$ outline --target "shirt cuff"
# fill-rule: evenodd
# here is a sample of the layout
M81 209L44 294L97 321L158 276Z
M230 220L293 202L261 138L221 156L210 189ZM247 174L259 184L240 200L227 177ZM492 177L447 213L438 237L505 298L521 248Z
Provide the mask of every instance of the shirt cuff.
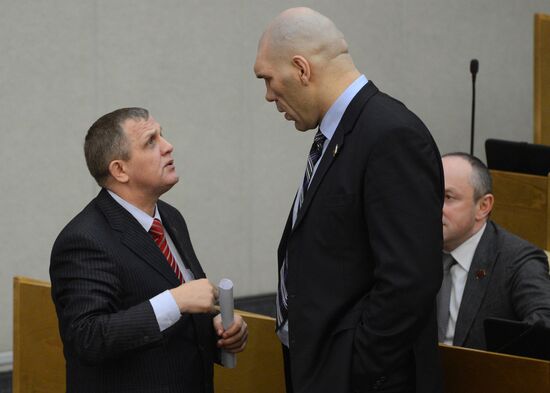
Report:
M161 332L165 330L173 325L180 319L181 315L179 308L175 300L169 291L167 290L154 297L149 300L154 312Z

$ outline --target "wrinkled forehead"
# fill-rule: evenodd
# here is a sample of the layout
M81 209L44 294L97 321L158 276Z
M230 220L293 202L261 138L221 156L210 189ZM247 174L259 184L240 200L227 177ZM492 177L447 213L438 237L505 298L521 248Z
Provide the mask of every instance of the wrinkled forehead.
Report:
M160 126L156 120L150 115L148 119L138 118L131 118L127 119L122 123L122 127L126 134L131 138L136 139L141 137L146 134L160 130Z

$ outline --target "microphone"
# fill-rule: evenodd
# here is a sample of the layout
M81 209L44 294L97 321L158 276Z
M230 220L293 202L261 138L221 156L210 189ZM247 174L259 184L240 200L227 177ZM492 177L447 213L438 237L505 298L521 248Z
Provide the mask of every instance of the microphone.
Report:
M477 73L479 68L479 63L477 59L472 59L470 63L470 71L472 75L472 79L474 83L475 82Z
M479 63L477 59L472 59L470 62L470 72L472 76L472 102L471 125L471 131L470 150L470 154L473 155L474 149L474 134L475 112L475 96L476 98L475 88L476 76L478 72L479 68Z

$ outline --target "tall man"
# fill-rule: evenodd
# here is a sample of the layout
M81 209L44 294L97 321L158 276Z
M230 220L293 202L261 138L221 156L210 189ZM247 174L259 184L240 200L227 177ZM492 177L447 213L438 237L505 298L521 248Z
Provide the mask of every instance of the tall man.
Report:
M217 357L216 345L231 352L240 352L246 344L247 330L245 322L238 316L232 326L224 332L219 316L211 317L218 291L206 278L192 247L185 221L175 208L158 199L179 180L172 156L173 147L163 136L159 125L146 109L126 107L105 115L95 122L87 133L84 148L88 169L103 190L62 230L53 247L50 268L52 295L56 308L67 367L67 391L83 393L112 392L213 392L212 379L213 360Z
M443 184L440 156L431 135L422 122L401 103L384 94L355 67L342 34L328 18L308 8L297 8L284 11L271 22L260 39L254 70L257 77L265 80L267 101L275 103L278 110L301 132L319 127L309 154L303 182L299 187L279 247L279 280L277 332L282 341L288 392L302 393L383 391L388 392L436 392L440 390L435 313L435 298L441 282L441 215Z
M526 241L511 234L490 220L489 216L493 206L492 181L487 167L477 158L464 153L453 153L443 156L443 164L445 180L445 201L443 211L444 259L444 280L438 300L439 340L444 343L486 350L484 321L488 316L536 323L540 321L550 328L550 281L547 258L544 252Z

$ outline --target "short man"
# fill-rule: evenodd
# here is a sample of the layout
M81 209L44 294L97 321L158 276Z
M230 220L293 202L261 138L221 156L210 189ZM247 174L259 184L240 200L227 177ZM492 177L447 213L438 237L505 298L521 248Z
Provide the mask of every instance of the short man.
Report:
M254 69L257 77L265 80L267 100L276 104L278 110L302 132L320 126L309 155L303 183L299 187L279 247L279 280L277 332L282 341L288 392L300 393L389 391L394 392L440 392L435 309L435 298L441 282L441 209L443 201L443 183L440 156L432 137L422 122L401 103L382 93L355 68L343 35L328 18L308 8L293 8L285 11L273 20L261 37Z
M534 323L541 321L550 327L550 281L547 258L544 252L526 241L508 232L489 219L494 200L491 177L487 167L477 158L464 153L451 153L443 157L445 184L445 201L443 211L444 261L444 279L438 301L439 340L446 344L482 349L486 349L484 321L488 316Z
M231 352L240 352L246 344L247 330L245 322L237 316L234 324L224 332L219 316L211 317L218 291L206 278L192 247L185 221L175 208L158 199L179 180L172 156L173 147L163 136L159 125L147 110L139 108L118 109L102 117L93 124L87 134L84 148L88 169L103 190L62 231L53 246L50 269L52 295L56 308L67 367L67 392L193 392L212 393L213 362L217 355L216 345Z

